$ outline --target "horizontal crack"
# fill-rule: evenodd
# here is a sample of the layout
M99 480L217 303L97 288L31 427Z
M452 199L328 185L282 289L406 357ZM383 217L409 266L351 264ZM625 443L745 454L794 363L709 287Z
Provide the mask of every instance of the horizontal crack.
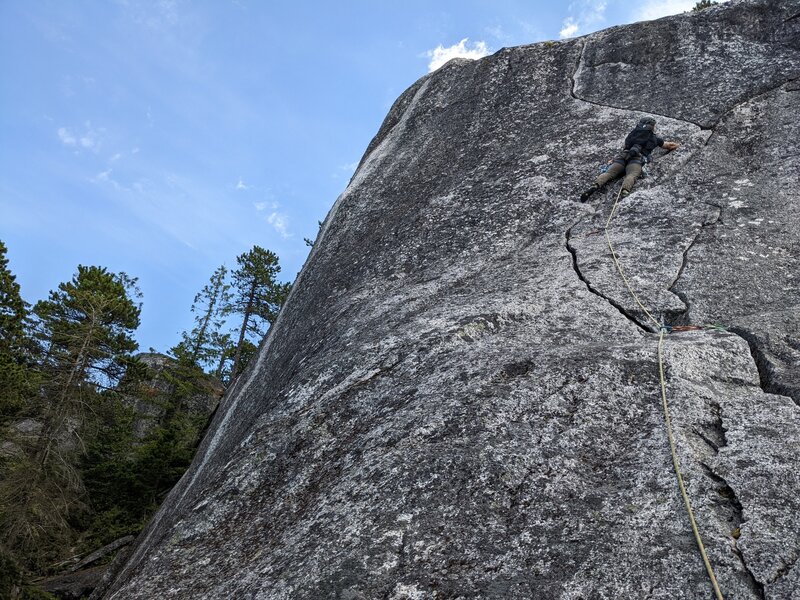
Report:
M735 334L744 340L748 345L759 375L759 385L764 392L789 397L800 407L800 389L781 384L775 374L775 369L773 365L767 357L757 338L750 332L740 327L729 327L728 331Z
M800 80L800 77L794 77L787 79L776 85L737 102L718 116L710 125L706 125L681 117L655 112L650 109L637 109L594 101L578 96L575 91L577 84L577 78L578 74L583 68L583 60L587 43L583 42L581 45L581 51L577 61L575 70L571 78L572 86L571 84L570 94L573 99L594 105L621 110L630 111L647 112L656 116L682 121L696 126L701 130L705 131L712 130L712 135L705 141L706 146L716 132L716 128L724 117L729 114L739 106L765 95L787 84Z
M621 106L612 105L586 99L579 96L575 93L576 85L576 79L579 72L583 67L583 59L587 43L581 43L581 51L578 58L575 70L571 78L572 84L570 91L571 97L579 101L585 102L593 105L628 111L637 111L637 109L633 109ZM713 129L713 126L706 126L690 120L670 115L661 114L648 109L646 112L656 116L682 121L694 125L703 130Z

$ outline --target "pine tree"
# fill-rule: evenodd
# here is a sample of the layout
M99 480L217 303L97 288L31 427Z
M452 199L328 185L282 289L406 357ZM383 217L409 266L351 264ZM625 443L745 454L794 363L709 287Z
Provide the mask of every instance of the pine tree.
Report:
M234 357L236 352L236 348L232 341L230 333L224 333L217 331L212 334L211 341L211 346L213 347L218 360L216 367L212 374L225 385L230 382L230 364Z
M220 330L224 323L227 307L231 304L232 296L230 289L230 284L226 282L227 276L227 268L223 265L214 272L209 282L195 297L190 311L195 314L195 327L189 332L182 332L182 341L171 351L177 358L208 369L216 366L224 352L225 347L220 345Z
M35 384L30 362L31 343L26 333L29 315L29 308L20 295L20 287L8 266L9 261L6 257L7 247L0 240L0 420L13 416L23 408L26 396L30 395Z
M70 282L63 283L44 300L36 304L33 311L38 320L37 333L46 351L40 366L43 376L36 425L32 426L27 440L20 440L13 460L4 464L0 487L0 506L4 507L1 517L0 534L29 566L41 565L71 539L70 519L82 508L83 485L77 467L80 457L85 451L85 439L94 408L121 378L137 346L132 335L138 325L141 306L130 296L139 297L135 280L122 273L110 273L105 268L78 266L78 272Z
M692 9L694 12L698 12L710 7L718 4L718 2L711 0L699 0Z
M24 326L28 311L27 307L20 294L20 287L15 277L8 268L9 261L6 257L7 249L4 243L0 240L0 348L5 349L14 346L24 336Z
M277 317L278 312L288 295L290 284L276 282L276 277L280 270L278 258L274 253L255 245L250 251L237 257L238 268L233 272L234 299L227 312L241 315L242 321L238 331L238 339L231 369L231 381L238 375L244 366L243 353L248 336L252 336L257 344Z

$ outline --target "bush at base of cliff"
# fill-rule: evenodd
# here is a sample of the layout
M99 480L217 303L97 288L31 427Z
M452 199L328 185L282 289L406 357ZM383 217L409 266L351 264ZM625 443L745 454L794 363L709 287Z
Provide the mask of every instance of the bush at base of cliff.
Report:
M35 587L25 583L22 573L18 566L4 550L0 550L0 598L11 600L56 600L54 596Z

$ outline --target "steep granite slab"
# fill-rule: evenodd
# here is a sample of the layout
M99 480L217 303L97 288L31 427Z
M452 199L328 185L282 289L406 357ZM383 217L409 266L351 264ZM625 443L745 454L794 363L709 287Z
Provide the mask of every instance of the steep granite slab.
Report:
M798 240L796 179L774 159L785 147L782 131L796 138L793 85L800 63L792 28L800 2L733 2L707 12L615 29L576 40L507 49L479 61L454 61L413 85L394 105L351 182L328 216L290 298L252 365L225 399L192 467L170 495L115 578L95 594L107 598L543 598L707 599L712 594L675 483L661 409L654 334L616 275L601 233L614 191L586 206L573 201L644 110L659 113L659 132L684 143L679 151L657 158L650 175L624 203L611 231L629 276L655 313L670 324L714 320L732 325L735 331L670 335L666 345L667 378L680 460L709 555L727 598L791 598L798 580L800 408L780 391L796 382L797 298L792 277ZM651 63L626 66L624 85L602 90L591 79L600 52L612 52L615 34L638 40L644 30L654 44L680 30L683 67L655 85ZM746 56L764 71L756 86L741 76L742 47L759 48ZM702 53L730 53L716 74L689 59ZM743 272L734 257L758 248L760 271ZM630 97L620 91L633 82L657 86L658 95ZM727 92L711 103L704 91L722 79ZM757 227L741 221L781 217L781 227ZM756 286L760 272L771 277L773 286ZM765 13L780 15L754 26Z

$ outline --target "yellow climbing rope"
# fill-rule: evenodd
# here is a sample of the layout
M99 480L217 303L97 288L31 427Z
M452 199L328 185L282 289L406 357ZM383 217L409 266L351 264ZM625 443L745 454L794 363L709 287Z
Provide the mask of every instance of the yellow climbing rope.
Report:
M685 487L679 462L671 421L666 392L666 380L664 370L663 348L664 334L667 329L648 311L633 289L625 275L612 244L609 232L610 225L618 206L622 188L620 188L604 229L607 242L614 263L621 277L633 299L655 325L659 332L658 350L659 372L662 402L668 437L673 464L681 494L686 507L693 533L716 596L717 600L724 600L711 564L708 558L695 518L688 494Z
M614 263L619 273L629 292L634 300L647 316L655 325L657 330L661 330L661 324L648 310L641 301L633 289L625 275L612 244L609 232L610 224L615 214L619 201L621 193L623 188L620 188L608 219L604 228L606 240Z

